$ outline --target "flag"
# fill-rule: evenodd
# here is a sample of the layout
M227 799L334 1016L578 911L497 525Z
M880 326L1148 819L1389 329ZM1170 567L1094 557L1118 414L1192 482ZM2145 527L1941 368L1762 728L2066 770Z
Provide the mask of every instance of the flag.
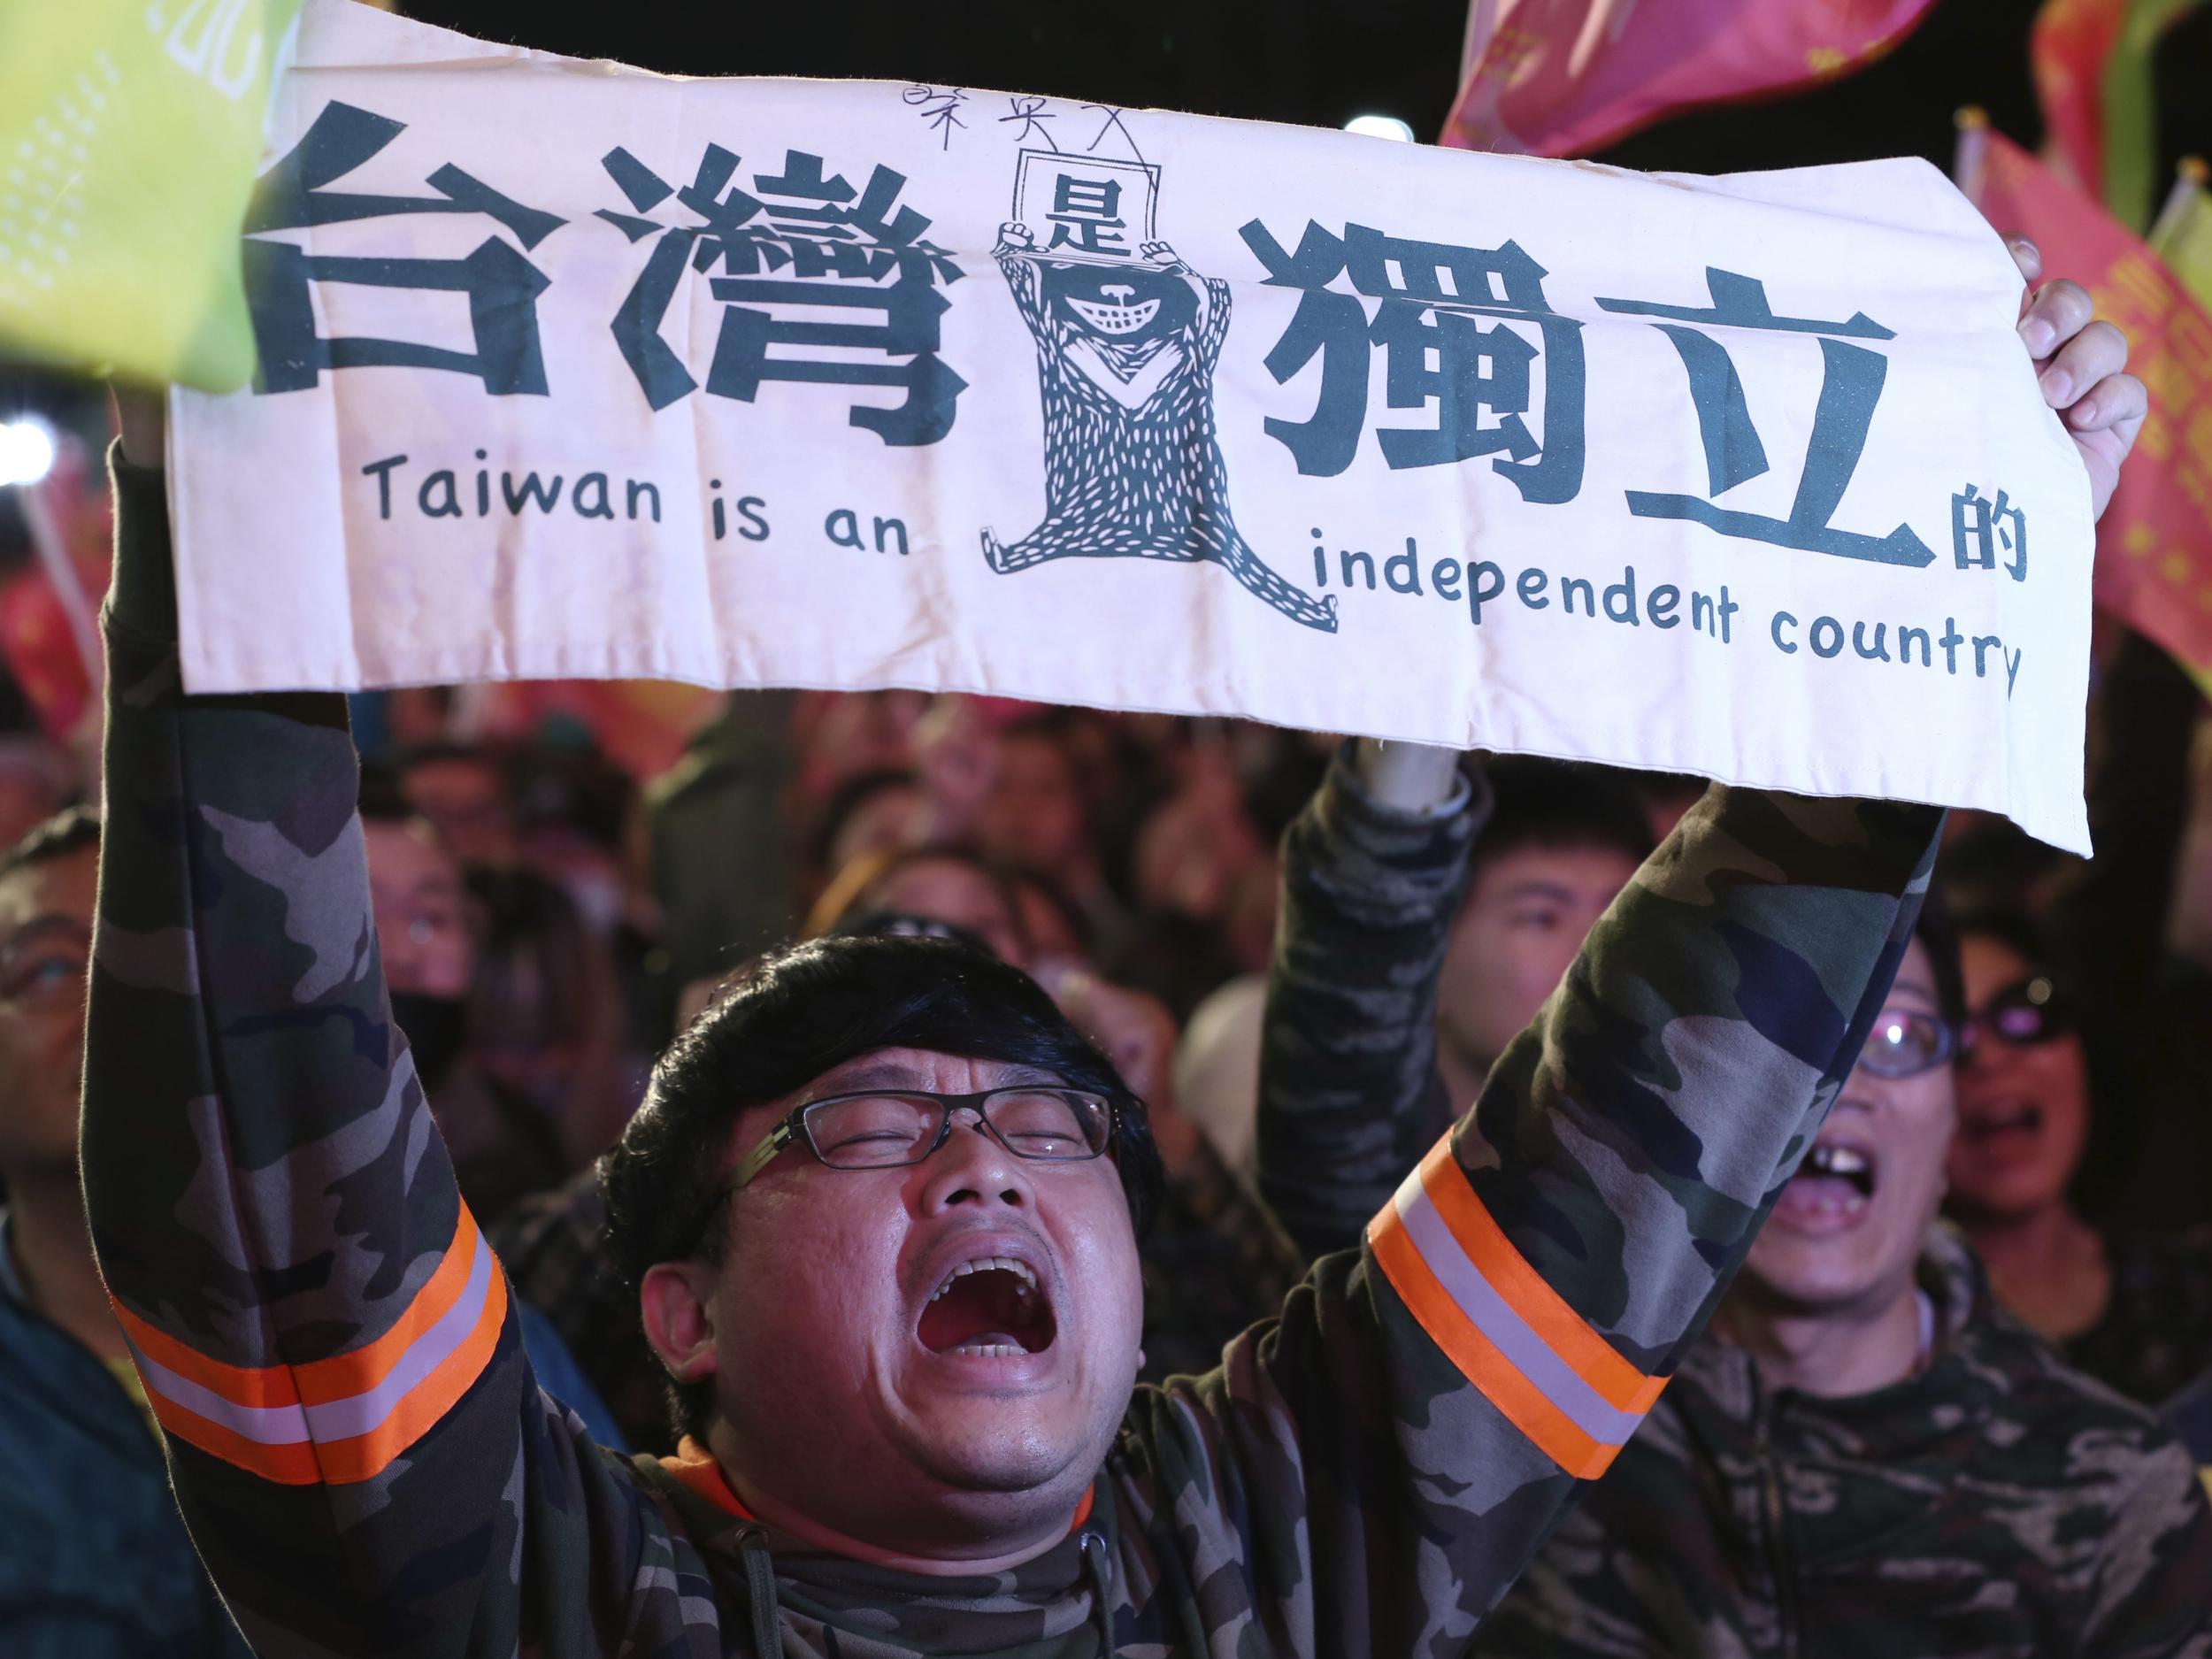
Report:
M72 434L63 434L53 468L45 478L13 492L34 555L0 577L0 658L47 735L65 746L96 732L103 664L96 614L107 586L111 532L110 504L99 457Z
M2149 237L2149 243L2174 274L2208 311L2212 311L2212 196L2207 192L2208 165L2202 158L2188 157L2181 164L2176 182Z
M2154 50L2168 28L2200 0L2131 0L2102 74L2101 99L2104 119L2102 167L2103 199L2114 216L2131 228L2147 227L2155 206L2158 162L2152 68Z
M2032 26L2030 52L2032 73L2047 129L2047 158L2062 180L2103 200L2116 217L2131 228L2141 228L2151 216L2156 165L2156 140L2152 79L2153 54L2167 29L2200 0L2047 0Z
M0 347L73 367L226 390L242 386L253 372L253 342L240 272L240 228L259 156L267 89L301 0L34 0L0 7Z
M2032 22L2030 37L2031 68L2047 130L2046 161L2060 180L2093 196L2102 191L2104 137L2103 81L2105 69L2129 10L2129 0L2046 0Z
M1867 65L1904 38L1932 0L1473 0L1464 46L1461 87L1440 142L1455 147L1550 156L1588 155L1671 113L1698 105L1778 94L1830 81Z
M2100 529L2093 586L2097 603L2161 645L2204 685L2212 689L2212 318L2153 251L2093 201L2060 180L2020 147L1963 116L1958 183L1996 229L2030 236L2042 251L2046 271L2078 280L2093 295L2098 312L2131 337L2130 369L2145 380L2150 411Z

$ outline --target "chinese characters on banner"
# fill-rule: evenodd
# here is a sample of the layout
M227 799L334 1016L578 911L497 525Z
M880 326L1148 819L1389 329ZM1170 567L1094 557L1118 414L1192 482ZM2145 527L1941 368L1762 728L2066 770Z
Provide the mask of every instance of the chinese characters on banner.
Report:
M900 84L677 81L524 53L311 0L242 247L263 372L250 392L178 399L172 480L188 682L197 689L626 676L727 686L922 686L1125 708L1238 714L1308 728L1644 764L1787 789L1942 801L2009 812L2040 836L2078 847L2090 529L2085 482L2012 330L2019 280L2003 247L1941 177L1918 164L1674 181L972 88Z

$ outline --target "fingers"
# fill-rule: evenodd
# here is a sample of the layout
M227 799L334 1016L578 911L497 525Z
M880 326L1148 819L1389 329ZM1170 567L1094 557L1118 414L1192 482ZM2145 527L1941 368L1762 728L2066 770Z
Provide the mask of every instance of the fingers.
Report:
M2116 373L2093 387L2091 392L2065 411L2064 419L2068 426L2077 433L2108 430L2126 432L2140 424L2147 413L2147 391L2144 382L2133 375Z
M166 400L164 392L111 381L111 392L123 459L137 466L159 468L165 464Z
M2047 401L2054 408L2064 409L2077 402L2101 380L2125 369L2129 346L2125 335L2111 323L2100 319L2091 321L2055 352L2038 375Z
M2032 286L2041 276L2042 262L2039 250L2035 242L2024 235L2013 234L2006 237L2006 244L2026 282Z
M2041 361L2087 326L2094 316L2094 303L2088 293L2078 283L2063 279L2048 283L2034 293L2017 328L2032 357Z

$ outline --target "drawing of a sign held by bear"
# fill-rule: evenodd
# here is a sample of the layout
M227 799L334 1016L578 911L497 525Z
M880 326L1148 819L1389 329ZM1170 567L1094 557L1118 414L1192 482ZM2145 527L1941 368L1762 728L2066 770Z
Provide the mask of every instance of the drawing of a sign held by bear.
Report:
M1221 565L1250 592L1298 623L1333 634L1338 626L1334 595L1318 599L1293 585L1256 555L1234 524L1213 409L1213 378L1231 315L1228 282L1199 275L1151 234L1158 169L1147 164L1024 150L1015 183L1015 219L1001 227L994 254L1036 344L1044 420L1046 517L1031 533L1009 544L985 529L981 544L993 570L1008 574L1058 558L1133 557Z

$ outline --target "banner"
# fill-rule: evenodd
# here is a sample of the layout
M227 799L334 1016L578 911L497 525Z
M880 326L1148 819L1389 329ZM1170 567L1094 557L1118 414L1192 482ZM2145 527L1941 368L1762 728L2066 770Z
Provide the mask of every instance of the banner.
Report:
M1440 140L1446 146L1562 157L1594 152L1663 118L1685 109L1786 92L1840 78L1882 57L1916 25L1933 0L1471 0L1460 88Z
M2000 241L1938 171L1915 160L1708 180L1426 149L1350 135L913 84L680 81L488 45L346 5L312 0L244 245L262 370L250 393L174 399L170 470L188 685L195 691L590 677L664 678L720 687L922 687L1117 708L1246 716L1288 726L1699 772L1778 788L1950 802L2010 813L2041 837L2079 849L2091 534L2085 477L2014 332L2021 280Z
M236 233L261 145L265 95L300 0L30 0L0 7L0 346L68 365L223 390L243 385L252 370L251 341L241 286Z
M1962 132L1960 183L1995 225L2036 241L2048 273L2072 277L2091 291L2099 311L2131 338L2130 370L2144 380L2151 405L2142 432L2101 526L2094 581L2095 600L2167 650L2198 680L2212 687L2212 321L2161 259L2093 202L2062 183L2004 136L1969 123Z

